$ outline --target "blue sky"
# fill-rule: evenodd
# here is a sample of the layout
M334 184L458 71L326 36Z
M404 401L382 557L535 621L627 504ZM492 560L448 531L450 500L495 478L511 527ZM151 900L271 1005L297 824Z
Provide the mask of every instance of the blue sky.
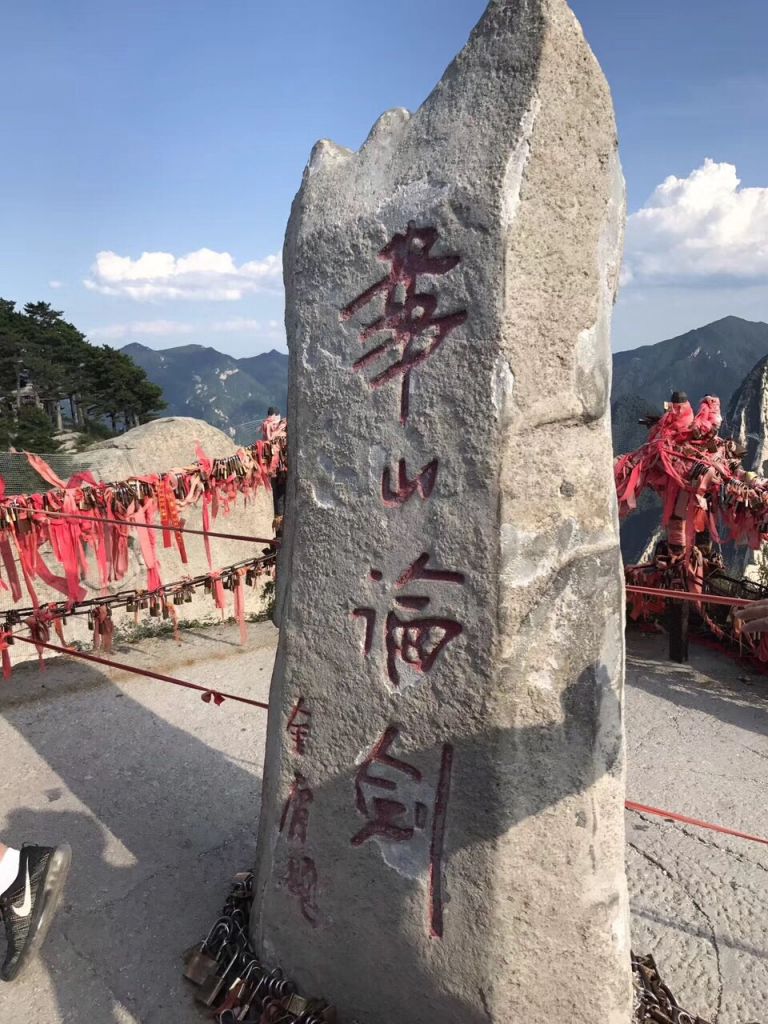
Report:
M485 8L484 0L390 0L386 6L363 0L132 0L29 0L5 5L0 50L0 107L5 145L0 168L0 295L22 301L49 299L94 340L118 345L137 340L157 348L197 341L240 356L284 345L278 260L287 214L311 146L321 136L357 148L382 110L396 106L416 107L431 89ZM631 213L624 285L615 320L615 348L653 342L730 313L768 321L768 77L765 53L768 7L764 0L739 0L731 5L641 0L572 0L574 8L614 90Z

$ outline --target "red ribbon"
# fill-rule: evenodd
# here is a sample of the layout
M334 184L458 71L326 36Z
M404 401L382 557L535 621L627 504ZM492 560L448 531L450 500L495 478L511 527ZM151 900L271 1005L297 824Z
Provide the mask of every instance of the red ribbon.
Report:
M3 678L7 681L11 676L12 669L11 665L9 649L9 638L11 635L8 631L0 633L0 652L2 660L2 670Z
M677 813L635 803L631 801L626 801L625 806L628 810L638 813L643 813L663 818L670 821L674 821L700 828L762 844L768 846L768 839L763 838L722 826L710 823Z

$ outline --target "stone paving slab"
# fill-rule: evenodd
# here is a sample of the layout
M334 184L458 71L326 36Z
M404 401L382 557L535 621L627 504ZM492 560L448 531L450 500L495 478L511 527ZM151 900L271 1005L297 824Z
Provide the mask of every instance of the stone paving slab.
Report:
M718 1024L744 1024L768 1021L768 847L634 814L627 814L627 866L633 915L633 943L636 951L654 954L663 976L683 1006ZM628 794L631 799L768 838L768 807L765 800L765 781L768 770L768 675L755 675L734 660L692 644L690 666L666 663L666 639L632 634L629 639L627 703L628 763Z
M4 768L0 782L0 835L6 842L69 840L75 855L64 904L40 959L16 985L0 985L0 1021L33 1024L154 1024L180 1024L202 1019L180 974L182 950L199 939L216 915L232 874L253 862L263 754L264 712L228 701L219 708L203 703L197 693L119 673L110 674L79 662L60 659L41 674L33 665L21 666L0 692L0 743ZM185 634L180 648L173 640L146 641L139 650L116 650L116 659L145 663L188 680L264 700L268 692L277 631L266 623L249 627L249 648L240 648L236 626Z
M0 690L0 744L4 769L0 783L0 836L11 841L68 837L76 856L62 912L37 964L15 985L0 986L0 1021L34 1024L185 1024L204 1020L180 976L180 954L212 922L233 872L253 862L265 719L259 710L228 703L217 709L203 704L195 694L119 674L93 673L78 663L59 661L42 675L25 665ZM718 1024L768 1023L768 848L628 813L627 856L635 949L653 953L680 1002ZM664 638L630 635L627 700L629 797L768 836L768 817L763 780L768 772L768 676L753 676L730 659L693 646L690 667L666 663ZM148 642L118 657L143 660L181 677L264 699L267 695L277 633L269 624L250 627L250 647L240 649L235 626L186 635L181 649L172 640Z

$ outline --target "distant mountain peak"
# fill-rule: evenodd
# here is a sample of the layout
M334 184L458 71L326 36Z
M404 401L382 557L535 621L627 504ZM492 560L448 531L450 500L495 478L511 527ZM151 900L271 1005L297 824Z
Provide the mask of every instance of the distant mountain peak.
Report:
M755 364L768 355L768 324L747 320L734 316L727 316L673 338L640 348L615 353L613 359L614 368L612 398L614 404L630 397L640 398L657 406L667 399L673 389L685 390L695 404L704 394L713 393L719 396L725 410L732 395Z
M239 359L220 352L209 346L191 344L156 350L133 342L123 348L145 371L152 381L162 387L169 414L198 417L225 431L239 442L244 443L254 439L259 425L271 405L285 410L287 403L288 355L275 350Z

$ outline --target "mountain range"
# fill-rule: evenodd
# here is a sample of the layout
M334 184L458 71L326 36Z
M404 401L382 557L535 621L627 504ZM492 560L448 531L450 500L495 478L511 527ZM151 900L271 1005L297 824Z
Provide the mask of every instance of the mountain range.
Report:
M727 436L736 425L728 422L729 404L747 379L752 391L763 387L768 371L754 369L768 357L768 324L730 316L665 341L614 354L611 407L614 450L617 454L640 447L648 432L637 420L649 413L659 414L673 390L685 390L695 407L705 394L718 394L725 419L722 431ZM122 350L144 369L152 382L162 387L169 414L201 418L230 434L239 443L251 442L270 405L286 412L288 356L275 350L251 357L237 359L205 346L191 345L158 351L133 343ZM659 522L660 512L654 495L643 496L638 511L622 523L622 549L627 563L640 559Z
M732 397L754 366L768 355L768 324L730 316L671 339L655 344L613 354L612 414L614 449L617 453L633 450L644 442L647 431L637 423L638 418L649 412L660 413L673 390L685 391L695 409L703 395L714 394L720 398L722 411L725 418ZM727 433L729 428L726 421L722 432Z
M224 431L242 444L253 440L256 431L271 405L285 414L287 403L288 355L277 350L238 359L201 345L187 345L158 351L134 342L121 349L146 371L150 380L162 388L167 406L166 414L189 416L204 420Z
M638 423L639 418L649 413L659 414L674 389L685 391L695 409L704 394L716 394L720 399L724 422L720 433L729 437L738 427L731 407L748 380L752 385L756 368L768 358L768 324L749 321L730 316L663 342L615 354L613 359L612 422L614 450L617 454L632 451L641 445L647 437L647 428ZM647 493L641 497L638 510L621 523L621 545L625 562L632 565L643 558L659 527L661 515L660 503L654 495Z
M647 413L659 413L673 390L686 390L694 406L704 394L713 393L719 395L724 416L732 397L754 366L768 355L768 324L749 321L731 316L659 343L613 354L612 408L614 447L617 452L632 450L642 443L646 430L636 421ZM285 412L287 404L288 355L277 350L238 359L201 345L189 345L157 351L134 342L123 349L163 391L169 414L195 416L220 428L240 441L247 441L271 405Z

